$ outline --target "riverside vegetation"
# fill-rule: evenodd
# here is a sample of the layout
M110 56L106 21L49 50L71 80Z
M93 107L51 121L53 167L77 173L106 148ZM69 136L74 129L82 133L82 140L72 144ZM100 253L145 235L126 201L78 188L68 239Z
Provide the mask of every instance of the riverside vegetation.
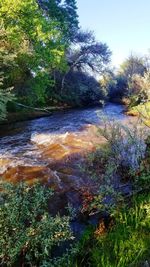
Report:
M85 165L81 168L96 182L96 192L84 192L82 202L78 212L67 206L66 216L50 214L49 203L55 197L55 191L45 185L37 183L30 185L24 182L12 184L1 179L0 200L0 266L65 267L125 267L132 266L137 267L150 266L150 196L149 192L150 176L150 139L149 131L150 75L149 54L145 57L139 57L132 55L120 66L118 72L114 72L109 64L111 52L106 44L96 40L93 32L81 30L79 27L76 0L56 0L52 1L34 0L2 0L0 4L0 60L1 64L0 71L0 120L4 122L9 114L21 112L25 115L26 108L48 112L54 108L85 106L99 104L111 101L125 104L128 114L139 115L142 121L139 128L129 127L107 122L103 128L97 129L99 134L104 136L107 141L106 145L98 147L96 151L88 155ZM79 240L74 235L70 224L79 216L88 221L86 229ZM96 224L89 223L90 216L99 216ZM98 80L90 73L100 75Z
M96 179L97 186L97 190L93 195L90 191L84 194L84 198L79 211L73 211L71 207L68 210L68 215L64 217L59 215L54 216L49 213L48 204L52 195L56 193L45 186L38 184L31 186L21 183L17 185L8 184L2 181L1 186L1 225L0 230L1 234L0 243L0 260L2 266L45 266L113 266L149 266L150 254L149 255L150 241L150 197L149 193L150 165L150 141L143 130L131 129L117 124L109 123L103 129L99 129L100 133L104 135L108 142L104 147L97 148L97 151L90 155L87 159L85 170L91 172L91 179ZM89 224L79 241L75 237L71 229L71 221L80 213L83 217L87 218L94 214L100 214L105 211L106 215L100 216L96 225ZM131 189L125 192L121 189L127 184L131 185ZM61 253L56 254L56 248L60 246L63 248ZM115 177L119 177L120 181L117 187L114 182ZM65 244L65 251L61 244Z
M79 244L79 251L75 259L77 263L71 266L110 266L114 267L123 266L149 266L150 262L150 254L149 250L150 246L150 236L149 232L150 228L150 204L149 183L150 179L149 150L149 136L144 143L143 134L137 134L137 129L130 129L123 126L124 133L121 132L122 126L109 124L109 129L107 125L104 129L100 129L100 132L104 134L108 141L107 147L97 149L97 152L90 156L88 165L91 172L91 164L92 166L92 174L94 174L93 178L102 183L102 179L104 179L104 186L100 185L99 192L91 200L86 202L86 208L90 214L94 210L107 211L110 215L109 220L104 217L100 220L98 225L96 228L90 225L84 234ZM123 192L122 188L116 187L115 186L112 178L116 176L121 178L122 186L126 186L127 183L132 184L132 189Z
M93 32L80 29L79 27L76 0L56 1L31 0L17 1L4 0L0 4L0 60L1 64L0 73L0 115L3 120L6 116L6 111L13 112L22 112L28 108L48 111L53 107L85 106L103 103L107 101L117 101L126 104L129 108L149 102L150 72L150 64L149 55L141 57L130 55L121 65L117 72L110 67L111 52L107 44L97 41Z
M104 98L104 94L95 78L91 76L90 71L103 72L109 62L111 53L106 44L96 41L94 34L91 32L81 30L78 26L78 20L77 9L75 0L58 1L27 0L21 1L6 1L0 2L0 33L1 37L0 46L1 75L0 82L0 90L3 101L0 102L0 113L4 115L5 111L4 106L12 97L14 94L17 99L6 106L10 112L20 110L20 104L34 108L66 105L73 106L87 105L98 101Z

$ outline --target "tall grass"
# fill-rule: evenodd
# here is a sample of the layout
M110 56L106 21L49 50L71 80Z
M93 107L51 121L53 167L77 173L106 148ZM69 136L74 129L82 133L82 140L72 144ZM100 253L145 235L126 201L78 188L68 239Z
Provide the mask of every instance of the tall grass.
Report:
M99 235L95 236L93 229L91 229L85 233L80 243L79 254L73 266L80 267L88 266L95 267L129 267L144 266L145 262L150 263L150 195L144 195L134 198L131 207L126 206L120 209L116 210L114 225L110 230Z

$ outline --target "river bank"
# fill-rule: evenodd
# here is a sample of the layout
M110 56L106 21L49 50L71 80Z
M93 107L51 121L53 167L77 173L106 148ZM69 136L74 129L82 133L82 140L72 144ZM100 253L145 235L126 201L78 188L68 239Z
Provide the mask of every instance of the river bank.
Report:
M111 104L110 103L102 109L99 107L95 107L66 110L55 112L50 116L28 121L14 123L10 125L6 125L0 129L0 175L8 181L16 182L25 181L29 184L33 184L38 181L46 183L56 191L59 192L58 200L55 206L55 210L60 211L61 207L65 207L67 202L71 202L74 207L80 198L81 192L81 188L85 190L90 188L94 191L95 185L95 181L90 179L87 173L84 173L82 169L88 155L92 152L96 150L97 146L106 143L105 137L97 135L97 126L103 125L103 117L109 121L115 120L119 122L126 123L130 118L123 114L124 106Z
M41 110L34 110L34 108L29 108L28 111L26 107L26 109L20 109L19 111L13 112L8 112L6 119L2 121L0 121L0 125L6 125L18 122L32 120L40 118L45 117L51 116L54 112L65 110L67 110L71 109L71 107L63 106L57 107L59 106L54 106L47 109L47 110L43 108L43 111L41 107Z
M56 113L57 112L73 110L75 110L97 107L101 108L110 103L105 103L103 106L100 102L99 104L94 104L84 107L86 106L71 106L67 105L55 106L39 108L34 108L29 106L29 107L22 105L20 107L18 111L10 112L7 113L7 116L5 120L0 121L0 125L7 125L18 122L27 121L36 119L44 117L48 117ZM120 104L118 103L118 105L122 105ZM21 107L22 106L22 109ZM27 108L24 108L25 107Z
M96 131L96 126L102 123L102 117L107 115L109 120L115 119L119 121L127 120L127 117L122 113L123 109L123 106L110 104L101 109L100 107L86 108L87 109L66 110L54 112L52 116L44 117L29 121L19 122L1 127L0 132L0 174L6 176L8 180L13 176L17 180L21 179L30 181L35 180L41 177L46 180L46 179L56 188L61 188L66 191L70 188L79 188L81 184L84 184L87 178L83 176L79 170L78 164L82 164L82 155L86 154L95 149L96 145L104 142L104 138L97 137Z
M70 225L75 238L73 245L80 239L81 248L74 259L71 251L70 254L73 261L70 266L66 261L57 266L71 267L76 266L80 267L87 266L87 260L92 265L91 259L94 260L91 254L91 248L94 254L97 247L97 240L104 240L104 246L102 252L99 247L98 257L102 258L104 254L109 258L111 248L106 249L109 243L113 247L116 241L120 248L119 237L123 231L127 234L125 238L125 250L128 243L129 235L136 239L138 231L136 227L132 224L128 223L124 224L119 216L127 216L130 221L130 216L134 216L133 221L136 216L137 206L134 211L135 217L132 208L127 213L122 210L121 204L124 197L130 201L134 177L130 175L129 169L123 168L118 169L117 175L112 175L112 161L117 155L117 153L110 155L111 150L105 137L101 134L97 132L97 127L103 127L107 118L108 123L115 121L124 125L133 121L134 118L124 115L124 106L109 104L102 109L99 107L66 110L55 112L50 116L28 121L14 123L11 127L7 125L0 129L0 174L2 181L9 182L16 186L25 181L29 189L23 192L30 192L30 188L39 183L53 190L54 194L52 198L48 201L48 208L50 215L57 218L58 212L61 217L71 214L71 220ZM100 212L109 204L116 204L113 202L112 190L114 190L118 198L117 206L112 210L118 213L115 218L110 216L111 212ZM147 234L146 229L140 228L144 232L140 242L147 242ZM134 158L130 152L124 155L128 155L129 163ZM60 254L54 256L62 256L62 251L66 245L59 247ZM111 238L111 230L114 231L114 238ZM139 247L136 248L134 256L138 253ZM120 140L120 131L118 137L114 141ZM130 245L133 246L135 242L130 241ZM129 266L125 262L123 267ZM42 199L45 203L45 194ZM123 252L121 256L126 259ZM138 225L140 226L140 220L137 221ZM111 180L107 179L109 174ZM95 266L98 266L96 257L96 262ZM114 258L118 259L115 253ZM134 143L137 138L133 138ZM120 149L119 144L116 149ZM111 186L109 190L108 182ZM124 204L128 207L128 202ZM146 250L148 245L145 243ZM115 166L118 163L116 159ZM107 173L106 180L104 179ZM125 230L130 228L130 231ZM83 239L84 245L82 244Z

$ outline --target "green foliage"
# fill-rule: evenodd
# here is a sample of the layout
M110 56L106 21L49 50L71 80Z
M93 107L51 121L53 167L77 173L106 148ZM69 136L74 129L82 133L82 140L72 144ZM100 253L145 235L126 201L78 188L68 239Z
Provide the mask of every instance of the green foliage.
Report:
M119 74L115 76L110 76L109 79L107 79L105 87L107 92L108 92L108 96L111 101L117 102L121 102L124 96L126 96L127 92L127 81L126 77L123 76Z
M150 256L149 252L150 244L150 196L149 192L150 170L150 138L148 137L145 142L147 146L145 152L145 156L134 175L133 185L134 191L129 192L134 195L131 199L125 198L117 191L115 192L112 185L112 181L111 179L118 169L118 157L120 160L120 148L124 149L121 142L116 146L118 146L117 150L111 150L115 143L120 137L127 135L128 138L135 141L138 136L137 129L130 129L126 127L120 128L117 124L116 126L109 124L109 128L104 127L100 132L109 141L109 149L103 151L99 149L90 159L92 161L91 165L95 172L95 169L101 170L103 163L104 173L99 172L99 176L104 174L106 179L103 179L104 185L100 184L100 189L99 194L93 196L93 199L86 211L90 213L96 210L105 211L109 212L111 221L106 223L105 214L102 222L101 219L96 231L91 227L85 232L79 244L79 250L74 258L74 265L70 265L70 267L74 266L77 267L83 266L96 267L108 267L149 266L150 262ZM135 163L133 159L134 151L127 154L130 154L131 169L133 168ZM129 167L125 170L126 179L130 179L131 175L130 174ZM142 143L140 143L136 150L143 149ZM124 175L123 171L119 173L121 177ZM128 162L127 155L126 155L125 159L127 164ZM104 152L104 163L102 160L103 154ZM138 151L135 155L138 155Z
M0 32L1 36L0 45L1 43L0 53L3 71L5 72L5 77L4 86L7 87L13 86L15 93L19 96L24 96L31 93L27 86L29 80L31 81L33 77L40 76L39 73L44 71L48 75L55 68L63 70L66 66L65 59L65 54L66 42L63 34L59 26L59 21L49 16L45 16L45 12L39 6L36 0L29 0L20 1L22 0L15 1L5 0L0 3L1 30ZM33 88L38 88L37 95L39 91L39 96L37 96L37 102L39 97L43 102L45 90L39 90L40 83ZM9 67L7 63L9 58ZM44 75L42 79L45 79Z
M134 171L132 176L134 183L133 185L134 191L129 192L133 194L133 196L128 202L119 192L115 192L113 188L111 179L118 169L118 164L121 158L121 152L125 149L123 143L123 142L118 143L119 137L127 137L135 142L137 138L144 136L141 131L142 136L137 129L138 128L132 129L123 126L123 128L110 123L99 131L108 141L109 149L107 155L104 153L104 170L106 178L104 181L104 186L100 184L100 191L93 199L87 210L89 212L97 210L109 211L110 217L114 221L112 225L100 224L97 229L90 229L86 231L79 244L79 251L76 256L75 259L76 264L72 265L78 267L90 266L100 267L107 266L105 267L149 266L150 262L150 256L149 252L150 244L150 196L149 192L150 170L150 151L149 147L150 143L149 136L145 141L144 146L147 145L144 149L144 157L136 172ZM139 149L143 149L142 142L137 145L136 153L132 148L132 152L123 154L127 165L128 163L128 154L130 155L131 170L134 170L135 164L135 154L137 157ZM95 153L91 159L93 164L93 169L101 170L102 166L101 164L103 155L102 150ZM126 179L130 179L131 175L128 168L119 173L123 177L125 171ZM113 149L116 141L117 145L115 152ZM139 192L145 192L141 195ZM100 172L100 176L104 174Z
M23 55L30 56L28 59L31 67L38 68L39 66L46 67L48 63L53 66L58 65L61 57L63 53L63 43L61 43L61 33L57 29L57 23L48 17L43 16L42 12L39 8L37 2L34 0L26 1L28 0L20 1L14 1L4 0L1 6L0 13L2 20L3 26L6 32L7 41L9 45L15 51ZM4 45L5 50L7 45Z
M139 128L138 129L138 125L130 127L122 125L122 124L112 122L108 122L106 121L103 128L99 128L99 133L106 138L110 147L111 153L110 157L111 161L115 164L116 168L120 167L124 167L134 172L135 171L139 168L140 164L140 163L145 156L146 149L146 145L144 140L146 136L146 132L145 129Z
M86 266L97 267L112 267L143 266L145 261L149 262L150 258L149 250L150 246L150 195L145 194L134 199L131 207L125 206L116 210L115 217L115 223L111 229L107 232L98 234L94 233L93 229L89 229L83 237L80 243L79 248L79 252L75 259L76 263L72 266L82 267Z
M28 103L33 106L40 106L45 105L46 102L48 98L48 91L50 91L50 87L51 87L53 91L54 84L53 80L49 77L48 73L44 72L38 72L37 75L28 81L27 84L26 84L29 89L29 92L30 98L23 100L20 95L21 102Z
M12 98L12 96L8 90L4 92L5 91L0 90L0 120L4 120L6 118L7 110L7 104Z
M14 98L14 97L11 93L11 89L13 88L6 88L8 89L3 88L3 85L4 77L3 73L0 73L0 120L4 120L6 118L7 112L7 103L13 100Z
M66 78L66 80L65 87L63 93L63 94L67 96L68 99L64 100L70 104L74 105L83 106L85 105L86 106L100 103L100 100L105 100L105 95L97 80L93 77L87 74L87 73L76 71L69 72Z
M116 225L112 231L105 237L98 238L98 242L96 248L94 248L91 254L94 262L94 266L107 266L111 267L112 266L116 267L134 266L142 260L149 256L149 248L150 244L149 239L150 237L148 233L150 229L149 216L150 216L149 212L150 200L149 196L146 201L140 200L140 204L136 201L133 206L128 212L126 209L122 209L115 217L116 221Z
M72 98L76 100L80 103L85 105L91 103L98 103L101 97L103 101L104 96L99 84L96 80L94 76L95 73L99 74L99 75L105 71L108 64L110 60L111 52L106 44L96 41L95 37L93 33L89 31L82 31L77 31L71 44L66 52L66 57L68 65L68 68L62 77L60 86L62 95L68 91L73 91ZM77 98L75 99L74 95L77 95ZM93 76L90 74L93 73Z
M125 104L130 106L135 106L141 103L149 101L149 97L150 91L149 93L150 79L149 68L148 66L147 59L131 55L128 59L127 59L121 64L119 69L115 75L113 72L108 75L106 74L104 77L104 86L108 92L109 99L113 101L125 103Z
M34 106L61 103L65 103L73 106L78 105L83 105L100 102L98 100L104 100L105 96L99 86L85 71L91 71L99 73L103 72L109 62L111 53L106 44L96 41L93 33L80 31L78 27L78 20L76 0L50 0L46 1L42 0L5 0L0 2L0 36L0 59L2 62L2 68L5 74L4 88L14 87L13 91L20 102ZM71 81L73 71L75 76ZM78 74L75 72L82 72L82 76ZM55 73L59 73L58 77ZM74 80L77 82L74 85Z
M70 267L68 266L73 267L74 265L74 258L77 254L79 251L78 244L73 245L75 246L71 246L71 248L67 250L65 254L63 254L63 256L55 258L52 260L45 261L42 263L44 264L39 267L43 267Z
M130 106L128 107L136 106L141 103L142 103L146 102L150 100L150 73L148 72L147 71L144 75L144 76L137 75L137 74L132 76L131 80L128 83L129 90L128 91L128 97L130 97Z
M18 266L24 264L27 266L45 266L43 262L52 262L51 258L54 246L58 245L64 241L72 239L72 235L70 230L68 217L60 217L58 214L56 217L52 217L48 212L48 201L52 195L52 191L45 186L37 184L31 187L23 183L15 185L2 183L0 202L0 264L8 266Z
M143 188L148 187L150 176L149 174L150 168L149 169L150 164L148 155L149 151L147 141L145 141L146 133L145 129L139 129L135 127L130 128L113 122L105 122L103 128L98 128L98 133L107 139L107 144L103 147L98 147L96 151L92 153L85 164L85 169L92 179L94 178L99 186L99 190L97 192L93 197L93 199L89 206L88 203L87 212L89 213L93 212L95 209L100 211L104 210L109 212L116 207L123 201L123 194L122 188L124 181L130 183L133 187L135 191L143 190ZM116 180L118 181L117 190L116 189ZM129 190L129 194L133 192Z
M50 0L46 1L42 0L38 0L38 2L40 6L51 18L55 20L59 23L59 27L60 29L63 33L64 37L67 41L68 42L70 42L78 29L78 18L77 11L76 0L64 0L66 1L58 0Z
M132 55L131 55L121 64L120 69L120 73L128 79L130 80L134 74L137 74L143 76L147 69L146 70L146 65L143 58Z

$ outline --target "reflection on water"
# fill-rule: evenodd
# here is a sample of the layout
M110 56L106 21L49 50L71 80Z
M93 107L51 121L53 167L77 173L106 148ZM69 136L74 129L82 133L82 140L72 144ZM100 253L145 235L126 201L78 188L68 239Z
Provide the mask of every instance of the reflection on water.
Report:
M80 187L89 185L90 180L81 173L80 167L85 156L90 151L95 150L95 143L104 142L104 138L96 136L96 125L102 124L101 116L107 115L109 119L125 120L126 116L122 114L123 107L118 105L108 104L102 111L99 107L86 109L72 110L65 112L58 112L52 116L31 121L18 123L17 124L5 127L0 130L0 175L4 177L7 180L16 182L22 180L32 183L38 180L48 183L53 188L58 191L65 192L79 190ZM101 115L97 115L100 111Z

